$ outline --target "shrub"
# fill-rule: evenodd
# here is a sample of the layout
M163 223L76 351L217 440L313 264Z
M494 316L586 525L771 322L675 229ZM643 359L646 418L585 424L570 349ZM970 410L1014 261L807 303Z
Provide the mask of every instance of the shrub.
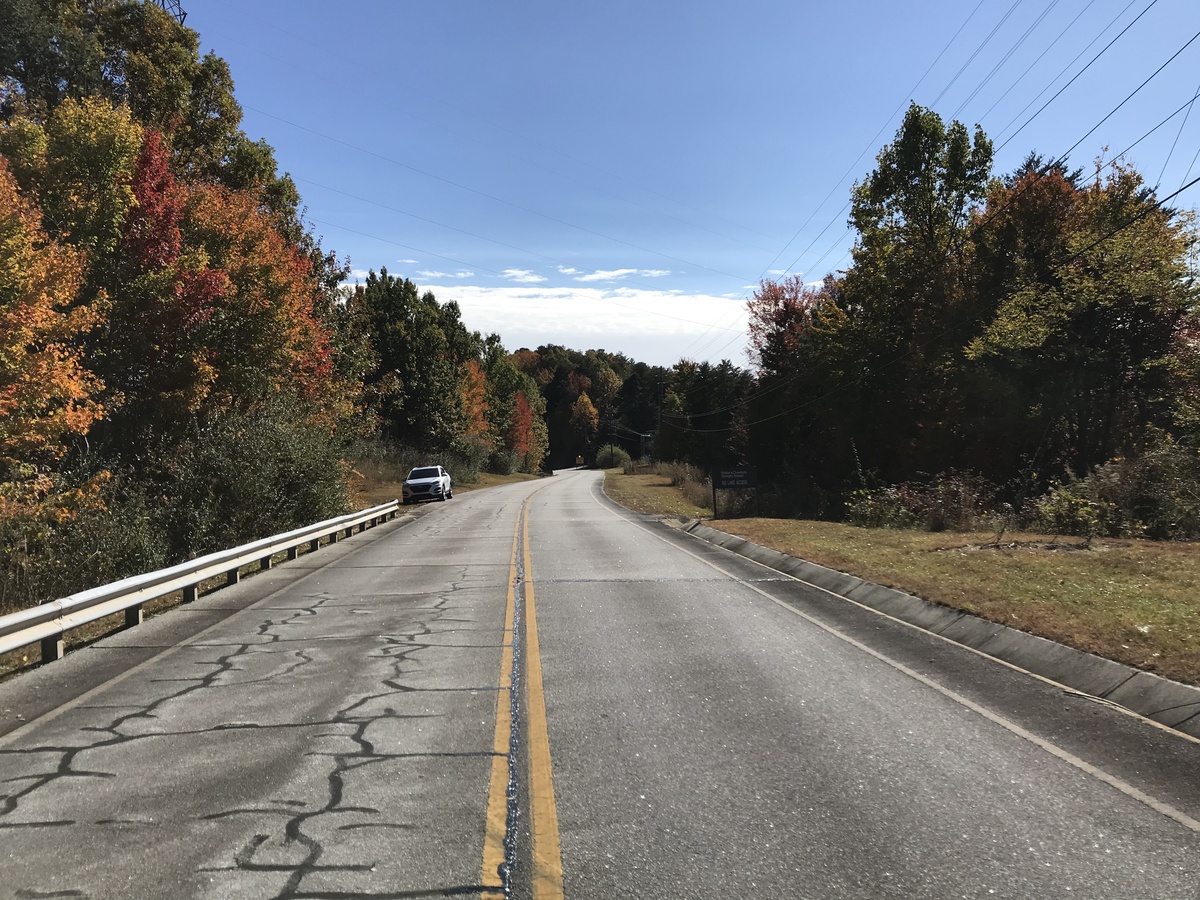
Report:
M940 473L928 482L909 482L873 490L861 489L852 492L846 503L846 519L852 524L868 527L880 527L904 529L971 531L984 527L994 527L999 514L993 511L996 503L996 490L989 482L978 476L954 472Z
M668 477L672 486L680 486L689 481L703 484L707 482L707 475L700 467L691 464L679 462L657 462L654 468L655 474L662 475Z
M620 468L625 469L632 466L632 462L628 453L621 447L611 444L601 447L596 456L597 467L601 469Z
M131 491L116 478L105 485L97 503L86 506L69 517L49 519L26 515L0 519L0 613L18 610L102 584L166 566L171 554L162 527L162 509L138 490Z
M1114 505L1095 501L1084 496L1080 483L1056 486L1030 503L1026 510L1025 519L1031 530L1054 534L1092 537L1121 531L1121 527L1117 525L1118 513Z
M489 455L487 448L473 441L463 442L447 449L424 451L390 440L378 439L357 442L349 451L356 469L370 480L380 482L402 482L412 468L429 465L441 465L450 473L454 483L471 483L478 480L480 470L486 466L489 471L497 471L492 466L498 454Z
M254 414L225 413L193 429L180 445L163 448L154 463L152 477L169 504L165 524L173 557L185 558L231 546L340 514L349 509L348 466L328 431L305 420L303 413L283 401Z
M1055 487L1029 505L1026 513L1031 526L1056 533L1089 536L1143 536L1155 539L1200 539L1200 455L1195 450L1179 446L1165 438L1159 447L1137 458L1118 458L1102 465L1085 478Z
M488 459L487 470L492 473L500 475L511 475L519 470L521 463L521 455L512 450L501 449L492 452Z
M682 482L680 486L682 495L687 501L695 506L711 510L712 503L711 482L705 481L698 481L689 479Z

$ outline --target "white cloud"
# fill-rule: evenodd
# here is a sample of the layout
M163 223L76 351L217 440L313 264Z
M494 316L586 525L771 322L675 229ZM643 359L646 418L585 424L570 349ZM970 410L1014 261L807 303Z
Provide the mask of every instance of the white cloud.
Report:
M369 274L369 270L359 269L352 269L349 274L351 279L358 281L359 280L365 280Z
M420 260L412 259L399 259L395 261L401 264L413 265L417 264Z
M461 279L473 277L475 272L467 270L461 270L455 273L449 273L438 271L422 270L418 270L417 274L423 278L434 279L448 278L455 279Z
M439 301L457 300L467 326L484 333L497 332L510 350L547 344L560 344L577 349L602 348L653 364L670 365L682 357L718 360L725 357L744 365L746 308L744 302L706 294L685 294L624 285L619 288L526 286L494 287L460 285L439 291Z
M522 269L510 269L503 270L502 276L507 279L523 284L535 284L545 282L546 278L536 274L530 270Z
M580 282L615 281L630 275L636 275L649 278L664 277L671 274L671 270L651 269L622 268L610 270L597 270L588 274L579 275L575 280Z
M580 273L580 270L573 267L566 267L560 265L558 268L558 273L566 275L575 275Z

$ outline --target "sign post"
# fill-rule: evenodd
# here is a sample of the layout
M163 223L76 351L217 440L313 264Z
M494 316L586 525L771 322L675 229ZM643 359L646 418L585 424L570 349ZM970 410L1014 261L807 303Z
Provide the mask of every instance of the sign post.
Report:
M711 475L711 480L713 495L713 508L714 518L717 518L717 490L757 489L758 483L756 468L751 466L736 468L713 468Z

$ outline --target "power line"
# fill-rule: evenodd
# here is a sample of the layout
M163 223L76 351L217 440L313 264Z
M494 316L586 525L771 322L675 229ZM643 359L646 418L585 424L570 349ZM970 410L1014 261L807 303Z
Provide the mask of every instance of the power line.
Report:
M1155 185L1161 184L1162 179L1188 120L1195 101L1200 95L1200 84L1198 84L1196 91L1193 95L1192 99L1186 104L1187 111L1180 125L1170 149L1164 162L1158 178ZM1171 115L1177 114L1177 111ZM1184 180L1186 180L1186 174Z
M1057 165L1062 164L1077 147L1107 121L1113 115L1123 107L1173 61L1192 43L1200 36L1200 32L1197 32L1149 76L1119 103L1094 125L1063 154L1053 162L1044 166L1033 181L1026 184L1022 188L1017 194L1009 198L1004 205L998 212L1007 207L1010 203L1015 201L1022 193L1047 174ZM1073 81L1077 78L1110 47L1125 33L1158 1L1152 0L1151 1L1134 20L1133 20L1117 35L1082 69L1061 89L1032 117L1025 123L1026 125L1039 115L1046 107L1051 102L1059 96L1070 84ZM960 244L972 238L979 228L986 224L986 220L982 220L980 224L966 234ZM1163 125L1168 120L1164 120L1165 121L1150 131L1152 132ZM799 257L789 268L789 271L799 261ZM832 221L822 232L822 234L832 225ZM816 243L816 238L810 243L809 247ZM1143 135L1135 144L1143 139L1148 135ZM1010 15L1016 4L1010 8L1009 13ZM1169 119L1179 111L1177 110L1175 114L1167 118ZM990 33L986 40L990 39ZM1015 132L1009 139L1015 136ZM1196 155L1200 158L1200 152ZM994 28L992 33L996 32ZM947 250L951 249L948 246ZM960 69L959 75L962 70Z
M1016 0L1005 13L967 60L934 100L931 106L935 106L957 81L958 79L991 40L1020 4L1023 0Z
M1189 46L1200 37L1200 30L1191 36L1175 53L1162 64L1136 88L1074 144L1068 150L1063 156L1063 160L1086 139L1127 103L1148 84Z
M998 215L1014 203L1022 195L1057 166L1062 164L1068 157L1071 151L1075 149L1086 137L1092 133L1143 88L1156 75L1160 72L1190 44L1200 36L1199 32L1158 68L1152 75L1143 81L1140 85L1115 107L1111 110L1064 154L1052 162L1045 165L1036 173L1035 177L1020 187L1017 191L1006 198L1004 203L989 215L980 219L977 225L968 230L960 241L960 245L972 239ZM1100 171L1111 166L1131 149L1152 134L1166 125L1169 121L1194 102L1197 96L1194 96L1141 136L1103 167ZM1115 231L1095 243L1099 243L1148 214L1155 208L1159 208L1165 202L1200 181L1199 177L1157 203L1150 209L1139 215ZM717 410L712 410L701 413L691 413L689 418L700 418L722 412L727 412L739 406L745 405L760 396L753 394L732 406ZM800 372L776 381L775 387L784 387L800 377ZM966 323L970 319L966 319L951 327L956 327ZM1079 254L1059 266L1065 265L1077 258ZM1199 150L1196 158L1200 158ZM833 248L826 251L827 255ZM775 388L769 388L765 393ZM948 333L948 329L941 334ZM907 351L905 355L913 351Z
M986 119L991 113L1042 60L1074 26L1078 21L1096 1L1089 0L1086 4L1057 36L1004 92L980 118L981 121ZM1126 9L1133 5L1136 0L1131 0ZM1111 27L1111 23L1105 29ZM1118 16L1122 15L1124 10Z
M1085 72L1159 1L1157 0L1150 0L1149 4L1129 23L1098 53L1048 100L1039 109L1002 143L996 149L997 151L1001 150L1032 122L1072 84ZM1014 120L1024 113L1023 109ZM1008 129L1007 124L1001 133Z
M756 281L760 283L791 245L808 226L834 195L866 154L874 147L879 138L902 109L905 103L925 80L936 65L955 42L983 4L985 0L979 0L971 12L908 92L898 106L884 121L879 129L808 217L781 249L763 269ZM785 272L792 268L820 236L818 235ZM747 299L747 295L743 294L743 299ZM695 344L695 340L688 348Z
M962 109L968 105L999 71L1037 28L1048 15L1057 5L1060 0L1052 0L1049 4L995 65L983 79L953 113L951 118L957 118Z

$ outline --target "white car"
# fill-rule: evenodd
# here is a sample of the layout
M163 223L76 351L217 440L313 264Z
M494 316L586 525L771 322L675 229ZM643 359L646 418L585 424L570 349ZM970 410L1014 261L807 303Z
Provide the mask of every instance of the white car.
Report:
M437 500L444 501L453 497L451 475L441 466L425 466L413 468L404 481L402 489L402 498L405 505L426 500Z

